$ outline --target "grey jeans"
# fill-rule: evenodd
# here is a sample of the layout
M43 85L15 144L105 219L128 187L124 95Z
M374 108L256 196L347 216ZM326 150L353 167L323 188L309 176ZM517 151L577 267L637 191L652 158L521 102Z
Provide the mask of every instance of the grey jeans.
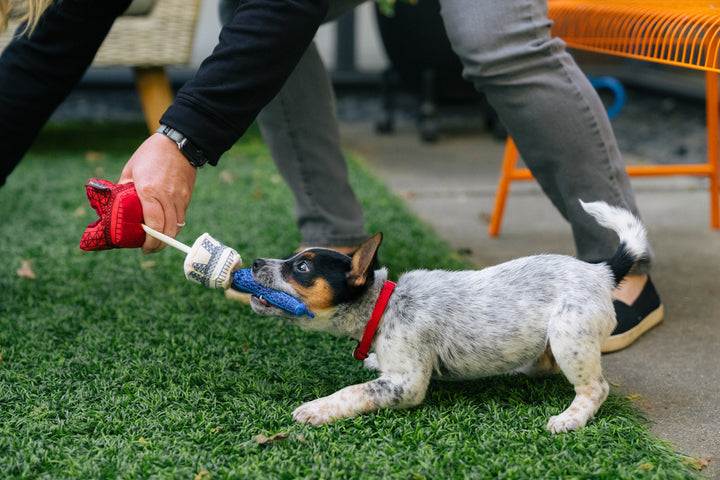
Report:
M339 130L334 94L327 71L314 43L309 47L279 93L262 111L257 119L261 132L279 171L294 194L296 218L303 246L357 246L369 236L364 228L364 216L362 208L349 183L347 166L341 150ZM332 21L365 0L332 0L326 21ZM221 0L219 5L221 21L227 24L240 0Z
M619 244L615 233L601 227L581 209L578 199L589 201L602 200L638 213L634 197L608 117L596 92L569 54L561 40L551 37L546 0L440 0L442 17L452 46L464 65L464 77L486 96L513 138L524 160L547 195L572 228L578 256L587 261L597 262L611 257ZM297 220L304 244L352 245L365 237L362 210L347 181L347 170L341 151L332 88L316 47L312 44L278 95L258 117L261 130L279 169L295 195ZM362 2L358 0L331 0L330 19ZM645 273L649 267L649 262L635 271ZM235 0L221 0L221 6L231 4Z

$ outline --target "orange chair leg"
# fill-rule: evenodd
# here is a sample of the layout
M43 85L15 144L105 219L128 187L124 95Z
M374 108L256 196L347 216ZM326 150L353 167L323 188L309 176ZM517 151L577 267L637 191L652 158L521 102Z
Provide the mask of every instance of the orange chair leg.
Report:
M711 227L715 229L720 229L720 163L719 159L720 153L720 141L718 137L720 125L720 105L718 77L718 73L714 72L706 72L706 111L707 133L708 163L710 170L710 219Z
M489 230L489 236L499 236L505 206L509 192L510 184L513 178L518 155L517 149L512 139L508 137L505 150L501 173L498 183L493 211L490 219Z
M171 85L164 67L134 67L136 89L138 90L146 122L150 133L154 133L160 125L159 121L164 112L173 103L173 95Z

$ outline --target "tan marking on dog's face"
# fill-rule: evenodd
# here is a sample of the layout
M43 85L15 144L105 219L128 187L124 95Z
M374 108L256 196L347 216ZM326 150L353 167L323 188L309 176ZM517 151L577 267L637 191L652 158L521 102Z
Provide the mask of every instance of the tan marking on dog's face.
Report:
M316 312L329 309L334 307L334 293L328 282L322 278L317 278L310 287L300 285L293 279L289 277L288 282L301 298L300 299L308 308L312 312Z

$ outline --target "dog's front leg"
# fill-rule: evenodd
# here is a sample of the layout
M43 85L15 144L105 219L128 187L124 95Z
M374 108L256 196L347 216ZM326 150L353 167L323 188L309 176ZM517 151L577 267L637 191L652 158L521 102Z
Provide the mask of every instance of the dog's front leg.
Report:
M412 378L408 376L392 377L384 376L366 383L348 386L331 395L303 404L293 412L292 417L296 422L317 425L331 422L336 419L354 417L360 414L376 410L380 408L402 408L417 405L423 400L429 381L429 376Z

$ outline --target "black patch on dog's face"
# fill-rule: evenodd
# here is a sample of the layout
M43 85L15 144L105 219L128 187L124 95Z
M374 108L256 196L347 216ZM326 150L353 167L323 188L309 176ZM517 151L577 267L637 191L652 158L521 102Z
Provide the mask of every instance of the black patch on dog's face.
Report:
M311 311L322 310L355 300L365 288L353 288L348 285L348 275L352 268L351 257L329 249L308 249L288 259L282 264L281 273L284 280L291 284Z

